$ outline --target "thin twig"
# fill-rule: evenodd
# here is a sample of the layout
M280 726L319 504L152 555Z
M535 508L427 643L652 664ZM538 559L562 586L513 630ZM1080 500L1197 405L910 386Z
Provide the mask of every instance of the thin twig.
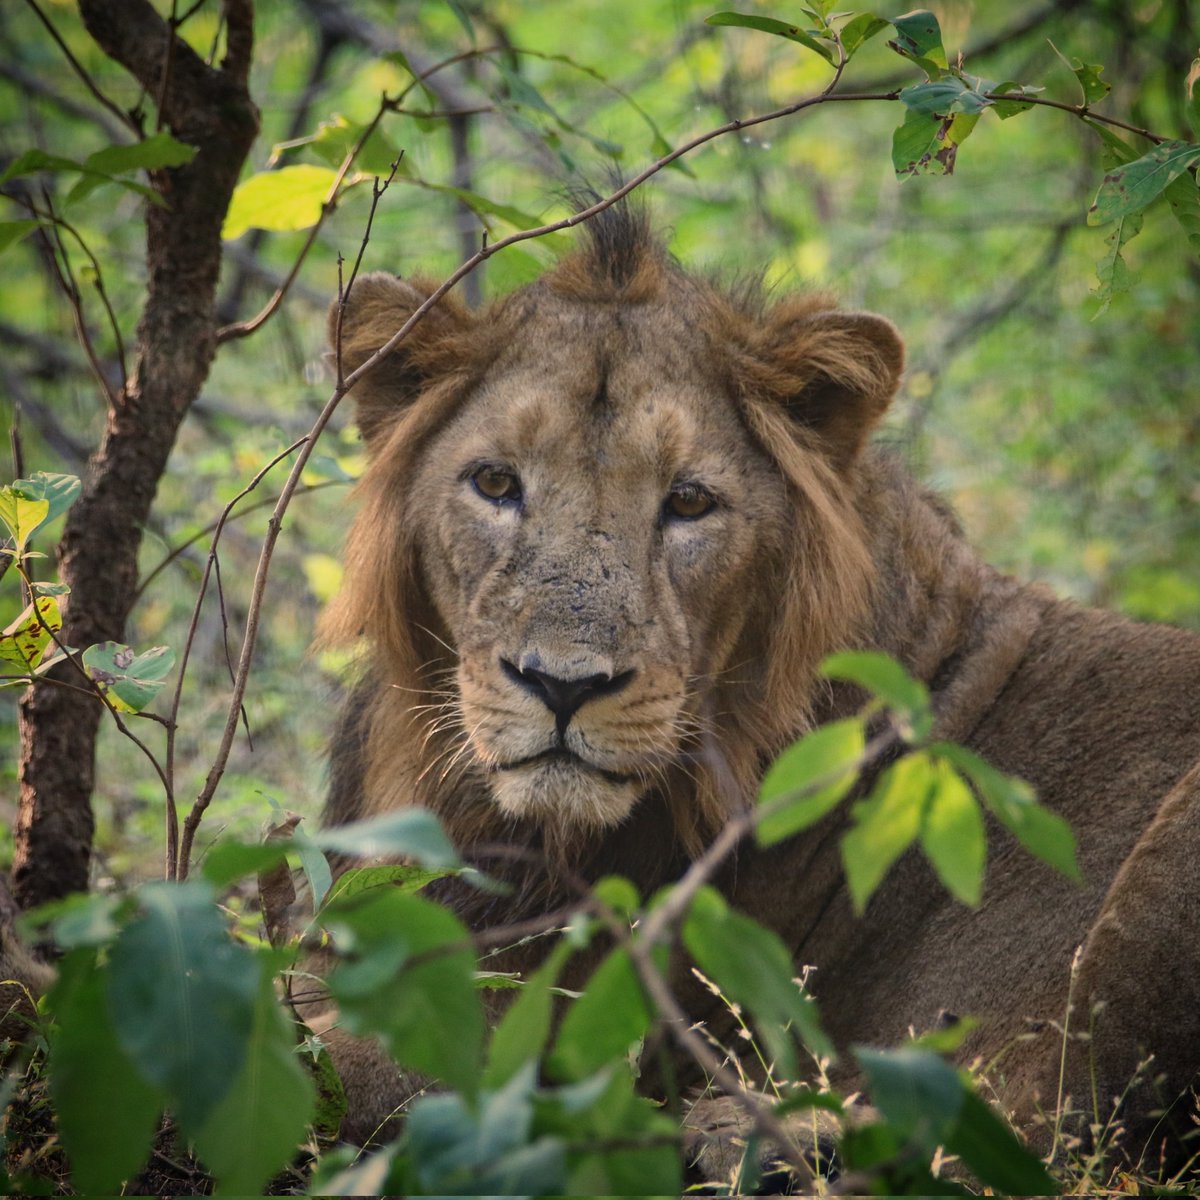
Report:
M170 711L172 724L177 720L187 666L197 632L201 610L213 569L221 536L232 511L239 501L254 490L276 465L299 448L304 459L303 448L311 445L311 432L278 454L258 472L247 486L225 506L215 528L204 572L192 614L178 670L175 690ZM196 830L208 801L195 803L184 824L182 842L179 837L178 815L172 799L167 811L167 879L186 879L191 848ZM238 701L233 713L235 726L241 712L248 666L239 661L240 688L235 684ZM167 768L169 776L174 777L174 736L168 736ZM281 519L277 500L268 540L277 529L276 522ZM252 602L251 617L258 618Z
M135 604L158 575L197 542L211 534L222 520L218 518L182 542L173 547L142 579L135 590L134 599ZM297 489L296 495L306 495L330 487L347 485L348 480L324 480L317 483L303 486ZM256 511L269 507L276 503L277 497L268 497L240 510L231 520L240 520Z
M442 70L459 62L503 49L500 45L462 51L435 64L417 76L394 97L383 96L376 112L342 162L321 206L317 221L310 228L307 236L286 276L262 310L252 318L224 326L217 331L217 344L251 335L264 325L278 310L297 277L326 220L336 209L341 189L350 168L386 114L400 111L404 99L425 80ZM392 165L392 179L398 166L398 161Z
M143 132L137 121L101 91L88 72L76 58L54 26L42 11L36 0L26 0L27 4L34 12L67 59L70 65L93 96L141 140Z

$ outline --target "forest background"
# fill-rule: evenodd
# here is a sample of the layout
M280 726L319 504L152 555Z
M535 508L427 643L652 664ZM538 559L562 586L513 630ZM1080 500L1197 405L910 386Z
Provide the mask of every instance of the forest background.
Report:
M1200 626L1200 516L1197 469L1200 268L1162 204L1124 251L1126 283L1105 306L1094 296L1111 229L1085 223L1102 173L1100 138L1079 120L1045 109L999 124L991 114L959 152L953 177L896 178L890 154L897 104L830 104L705 146L640 192L675 256L692 268L762 273L773 288L817 287L894 319L910 344L906 384L883 433L953 505L975 541L997 566L1137 617ZM615 158L626 175L695 134L821 88L830 72L823 59L782 38L704 24L715 5L677 0L648 3L487 3L472 15L473 36L448 3L327 2L261 4L250 88L263 122L244 174L293 167L295 195L268 202L258 220L303 226L315 219L327 175L359 127L421 70L476 45L506 47L439 72L382 123L363 170L382 171L401 148L404 162L376 218L363 268L445 276L482 239L568 213L567 189L607 186ZM225 344L175 447L140 549L142 582L126 640L130 645L181 644L207 550L203 532L264 465L309 428L332 388L322 320L337 287L337 257L355 258L372 196L368 181L345 189L277 314L252 337ZM245 833L270 817L269 799L311 816L321 805L322 756L345 663L306 654L316 613L337 587L349 483L362 461L345 405L315 454L281 540L245 714L251 738L239 737L207 835L230 826ZM1067 58L1100 65L1113 90L1096 109L1168 135L1185 135L1183 76L1197 48L1197 15L1186 1L993 5L954 0L936 6L947 48L965 48L967 68L995 79L1029 80L1069 104L1082 100ZM100 372L116 378L118 348L78 242L37 235L6 249L0 298L0 421L19 430L22 469L81 473L104 425L104 400L62 294L56 253L69 256ZM122 136L28 7L10 5L0 30L0 152L9 162L33 146L80 160ZM268 508L231 522L220 552L225 605L207 604L185 690L177 748L182 796L200 791L229 696L226 644L234 656ZM97 877L125 881L158 872L162 798L155 772L108 722L98 743ZM109 185L63 210L101 266L104 291L127 342L136 326L145 270L140 195ZM256 313L291 269L308 232L264 232L229 226L219 310L231 322ZM568 233L515 246L490 259L461 286L474 302L532 278L571 241ZM138 87L89 39L70 3L42 6L75 57L121 108L134 106ZM885 90L909 82L902 63L878 37L858 51L846 90ZM0 706L5 836L16 818L16 693ZM217 6L197 5L180 32L206 55L220 32ZM31 183L62 202L72 178ZM278 467L258 491L269 496L285 472ZM788 17L765 3L744 10ZM27 216L11 202L5 220Z
M816 287L895 320L911 348L906 383L881 435L950 501L991 562L1068 594L1140 617L1200 627L1200 514L1195 465L1200 413L1193 401L1200 356L1196 215L1174 221L1166 197L1114 226L1087 220L1113 151L1094 125L1047 106L958 124L951 171L909 171L893 137L905 114L896 94L924 77L886 44L890 33L863 42L831 97L796 115L720 137L655 175L639 193L674 254L692 269L762 274L770 288ZM248 90L262 117L224 228L218 355L182 426L141 535L136 593L122 641L137 649L184 646L215 525L229 502L258 481L222 529L218 582L200 611L173 735L172 791L184 806L204 791L227 714L256 563L288 459L261 473L311 428L337 382L325 353L324 314L346 265L444 277L484 243L567 216L581 187L601 191L705 131L816 94L830 82L831 64L795 39L705 23L717 6L685 0L632 3L277 0L257 6ZM0 24L0 167L3 171L0 416L10 433L13 479L44 471L83 475L130 365L146 287L145 182L136 161L90 156L159 132L155 99L96 46L71 3L9 5ZM307 652L316 614L339 586L338 556L362 449L344 405L310 457L278 541L238 737L194 845L198 861L219 836L253 838L284 809L315 819L322 801L322 759L349 659ZM1069 109L1084 105L1165 138L1195 139L1185 80L1200 43L1197 14L1187 0L988 4L949 0L934 6L950 62ZM162 874L164 795L156 767L108 720L101 722L93 806L97 823L87 877L94 891L113 891ZM503 249L459 285L470 304L526 283L574 241L563 231ZM203 60L237 55L222 16L240 6L160 1L155 8ZM20 740L15 702L0 706L3 830L16 826ZM404 97L391 105L339 183L339 165L380 111L380 96ZM742 12L796 21L801 11L773 4L741 4ZM58 525L40 528L31 547L51 554ZM11 574L6 613L15 618L23 603ZM888 99L835 103L838 93L871 93ZM1151 144L1128 132L1137 154Z

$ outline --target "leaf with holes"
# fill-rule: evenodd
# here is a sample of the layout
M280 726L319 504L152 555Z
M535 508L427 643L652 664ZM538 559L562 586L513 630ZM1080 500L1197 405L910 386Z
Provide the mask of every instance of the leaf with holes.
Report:
M52 645L52 636L62 629L62 617L56 595L44 595L36 598L36 612L33 604L28 606L21 615L0 634L0 664L24 674L35 670L42 661L48 648Z
M1088 225L1099 225L1145 208L1169 185L1200 159L1200 145L1167 140L1136 160L1106 173L1087 217Z
M140 712L153 700L165 685L166 677L174 666L175 656L171 649L164 646L154 647L139 654L130 647L116 642L101 642L83 651L82 662L85 670L117 711L131 713Z
M979 119L979 114L957 113L945 118L909 110L902 125L893 134L892 160L897 177L902 180L908 177L925 174L950 175L954 171L958 147L970 135Z
M897 37L887 43L895 52L919 65L930 78L936 78L949 67L940 29L936 16L928 10L918 10L895 18L891 22L896 30Z

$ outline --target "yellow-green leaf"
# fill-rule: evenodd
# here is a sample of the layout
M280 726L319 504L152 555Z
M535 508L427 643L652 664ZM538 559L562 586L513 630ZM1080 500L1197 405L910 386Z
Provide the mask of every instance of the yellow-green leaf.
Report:
M320 219L323 206L336 180L336 170L307 163L255 174L239 184L233 195L222 231L222 237L227 240L236 238L252 227L274 231L293 231L310 227Z

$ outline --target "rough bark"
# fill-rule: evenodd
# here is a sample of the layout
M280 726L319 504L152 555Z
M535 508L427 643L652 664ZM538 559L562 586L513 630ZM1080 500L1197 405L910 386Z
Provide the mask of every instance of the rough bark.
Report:
M109 413L103 438L90 463L80 497L70 511L58 553L60 573L71 589L63 630L66 643L79 649L100 640L122 640L135 589L141 534L180 425L207 376L216 346L215 292L221 260L220 228L238 175L258 131L258 116L249 94L247 80L253 44L252 0L224 0L228 53L219 67L210 67L187 46L146 0L80 0L80 11L88 31L108 56L126 68L160 104L162 123L176 138L199 148L190 165L156 173L153 181L168 207L146 206L148 291L137 334L134 371ZM21 790L13 873L14 892L20 906L27 907L87 887L93 825L91 806L96 732L102 712L99 702L79 692L45 685L29 690L21 705Z

